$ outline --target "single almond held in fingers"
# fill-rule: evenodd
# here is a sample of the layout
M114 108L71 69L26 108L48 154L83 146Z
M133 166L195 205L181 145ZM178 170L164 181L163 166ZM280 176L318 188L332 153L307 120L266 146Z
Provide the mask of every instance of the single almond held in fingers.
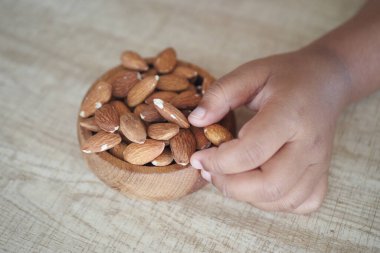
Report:
M153 103L158 112L167 120L178 125L182 128L188 128L191 126L190 125L187 119L183 114L182 112L172 105L160 99L153 99Z
M125 114L130 113L130 111L128 107L126 106L124 102L117 100L113 100L115 101L111 101L110 104L111 105L114 107L117 112L118 112L119 116L121 116Z
M147 71L149 67L148 66L148 65L141 56L137 53L133 51L126 51L122 53L121 58L122 65L126 68L134 70L143 71Z
M121 98L126 97L129 91L137 82L141 80L141 76L139 72L127 70L121 70L114 75L109 78L108 81L112 86L112 95L115 97Z
M160 140L168 140L170 139L177 134L178 134L179 130L179 126L177 124L171 123L157 123L149 125L148 130L148 136L153 139Z
M165 147L165 143L161 141L149 139L147 139L143 144L139 144L135 143L129 144L125 149L123 153L124 157L124 159L128 162L132 164L139 165L143 165L152 161L162 153Z
M165 149L162 153L151 162L154 166L166 166L172 163L173 159L173 156L171 151L167 149Z
M147 135L145 127L143 123L139 117L133 113L129 112L131 113L124 114L120 119L120 130L123 134L126 137L131 141L135 143L139 143L140 144L145 142Z
M201 96L194 91L192 90L187 90L182 92L172 99L170 102L172 105L179 109L194 109L199 103L201 99Z
M109 150L110 153L116 157L122 160L124 160L124 158L123 153L125 149L128 146L122 142L118 144Z
M188 164L190 160L191 155L195 152L196 148L196 141L193 135L189 129L180 129L179 133L172 138L169 141L173 156L176 163L184 166Z
M110 104L106 104L103 106L95 112L95 120L98 126L103 130L107 132L114 132L119 129L119 115L115 108Z
M178 66L174 69L173 74L180 76L181 76L187 79L191 79L197 76L198 74L198 72L190 67L179 65L181 66Z
M159 91L151 94L145 101L145 103L150 104L153 102L153 99L158 98L163 100L167 102L170 102L174 97L178 95L176 92L168 91Z
M108 83L103 81L99 81L101 82L96 83L89 91L83 101L81 107L80 112L80 116L84 118L86 118L93 115L97 109L99 109L103 104L108 102L111 98L112 94L112 88L111 84Z
M232 140L233 138L232 134L224 127L219 124L213 124L204 128L204 133L208 140L213 144L217 146L225 142Z
M127 102L128 106L133 107L134 107L143 102L154 90L156 88L159 77L158 75L154 76L148 76L143 79L136 84L132 88L128 93L127 98Z
M88 118L84 118L79 121L80 126L84 128L93 132L97 132L101 130L98 125L97 125L94 117L90 117Z
M169 75L164 75L160 77L160 81L159 79L157 86L157 89L165 91L181 91L187 89L190 85L189 81L183 77L172 74L167 74Z
M116 134L103 131L101 131L93 135L83 142L81 149L84 153L92 153L101 152L110 149L115 146L121 142L121 138L119 134Z
M211 146L211 142L207 139L204 133L204 132L203 128L195 127L196 126L191 126L191 130L195 138L197 146L197 149L200 150L208 148Z
M156 69L159 73L165 74L170 72L175 68L177 61L176 57L176 53L174 49L172 48L168 48L159 53L154 62L154 65Z
M146 122L152 123L153 122L161 122L165 121L165 117L164 119L162 116L152 104L149 104L141 110L140 115L139 115L142 120Z

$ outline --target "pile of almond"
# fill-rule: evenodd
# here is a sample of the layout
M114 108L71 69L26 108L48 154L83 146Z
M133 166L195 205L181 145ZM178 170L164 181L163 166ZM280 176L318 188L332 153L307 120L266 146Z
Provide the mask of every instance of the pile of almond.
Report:
M175 163L185 166L189 163L190 157L195 151L208 148L213 145L217 146L224 142L232 139L232 134L220 124L213 124L202 129L189 124L187 117L198 104L202 96L212 81L208 78L203 77L194 69L177 61L176 53L173 48L167 48L150 61L146 61L138 53L131 51L126 51L121 56L122 68L104 81L100 81L91 88L82 102L80 113L80 126L90 131L94 134L82 143L82 151L86 153L94 153L107 151L118 158L135 165L145 165L164 166Z

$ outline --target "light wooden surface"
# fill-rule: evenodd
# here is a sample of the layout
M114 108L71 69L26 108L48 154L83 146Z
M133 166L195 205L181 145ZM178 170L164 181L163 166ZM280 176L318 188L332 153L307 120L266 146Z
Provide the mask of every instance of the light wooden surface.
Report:
M245 61L266 55L295 49L309 42L350 17L363 2L354 0L314 1L299 0L269 1L262 0L230 1L174 1L99 1L1 0L0 5L0 217L0 252L380 252L380 92L349 108L339 120L330 175L328 196L319 212L306 216L263 212L243 203L224 198L210 185L196 193L174 202L152 202L129 199L100 182L86 167L79 151L76 135L76 116L82 96L98 75L118 63L119 52L127 48L136 50L149 57L169 45L176 47L180 57L204 67L218 77ZM250 115L244 110L238 111L240 125Z

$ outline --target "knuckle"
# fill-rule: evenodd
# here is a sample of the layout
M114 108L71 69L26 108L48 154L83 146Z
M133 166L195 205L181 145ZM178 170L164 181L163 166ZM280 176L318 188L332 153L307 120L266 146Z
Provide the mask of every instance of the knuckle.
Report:
M228 97L225 91L224 85L222 81L218 80L214 82L207 91L205 95L205 97L209 97L217 99L219 101L226 102L228 101Z
M251 164L256 164L263 161L265 154L264 149L262 145L256 142L252 143L251 143L249 147L247 147L244 149L244 153L242 153L245 157L248 163Z
M224 167L223 167L221 162L220 159L211 159L210 161L210 165L208 169L211 171L216 172L214 173L224 174Z
M285 195L283 191L279 185L275 183L269 183L267 184L263 184L263 197L264 197L266 201L274 201L278 200Z

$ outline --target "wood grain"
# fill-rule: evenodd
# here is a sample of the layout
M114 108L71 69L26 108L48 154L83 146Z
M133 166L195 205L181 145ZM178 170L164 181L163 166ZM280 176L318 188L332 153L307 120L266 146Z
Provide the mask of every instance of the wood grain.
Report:
M247 204L224 198L210 186L177 201L165 202L142 201L128 198L106 186L87 169L79 151L76 136L76 117L80 102L91 82L111 66L117 65L120 52L126 49L136 50L144 56L151 56L170 45L178 50L179 57L204 67L218 77L249 60L299 48L349 18L364 2L355 0L313 1L299 0L267 1L263 0L219 1L130 0L126 1L21 1L3 0L0 5L0 239L0 252L380 252L380 92L348 108L340 118L337 130L330 173L328 195L320 211L307 216L262 212ZM238 109L237 114L238 127L252 115L246 109Z

